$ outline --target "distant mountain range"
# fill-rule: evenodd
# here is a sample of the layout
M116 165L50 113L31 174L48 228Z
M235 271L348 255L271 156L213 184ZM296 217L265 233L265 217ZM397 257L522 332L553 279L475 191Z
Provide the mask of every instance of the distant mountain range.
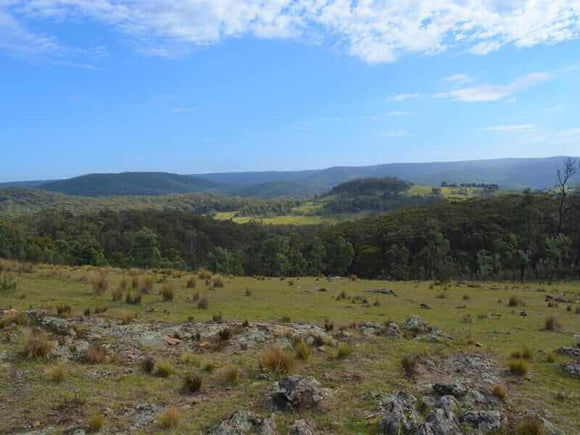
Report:
M418 184L429 185L439 185L444 181L451 183L496 183L503 189L521 189L525 188L546 189L555 185L556 172L566 157L551 157L549 158L517 158L450 162L414 163L401 163L356 167L335 167L321 170L217 173L182 175L160 172L127 172L115 174L90 174L63 180L51 181L35 181L8 183L0 183L0 187L27 187L80 196L158 195L177 193L211 192L228 195L264 198L287 196L309 196L327 191L340 183L360 178L377 177L395 177Z

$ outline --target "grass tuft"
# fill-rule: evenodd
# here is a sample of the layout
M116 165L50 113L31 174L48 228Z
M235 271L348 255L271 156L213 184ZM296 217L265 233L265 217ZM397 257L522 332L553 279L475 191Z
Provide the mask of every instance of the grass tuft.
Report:
M260 366L276 374L282 374L289 373L292 369L294 361L290 355L280 347L271 347L273 348L268 348L263 351L260 356Z

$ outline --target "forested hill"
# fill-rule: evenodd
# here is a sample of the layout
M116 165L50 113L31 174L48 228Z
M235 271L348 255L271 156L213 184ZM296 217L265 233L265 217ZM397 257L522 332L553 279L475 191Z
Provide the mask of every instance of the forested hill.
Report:
M87 196L91 197L108 196L143 195L163 195L167 194L218 191L221 187L215 182L201 178L190 176L159 172L126 172L117 174L91 174L64 180L47 182L36 187L40 189L71 195Z

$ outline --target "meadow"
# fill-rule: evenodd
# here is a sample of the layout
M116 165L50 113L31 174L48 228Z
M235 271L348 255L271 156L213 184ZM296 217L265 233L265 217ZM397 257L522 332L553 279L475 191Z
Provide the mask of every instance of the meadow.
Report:
M485 407L501 413L501 429L487 430L471 426L464 417L474 405L460 400L457 414L462 433L579 433L580 379L562 370L573 358L556 350L580 345L580 282L546 284L534 282L396 282L317 277L285 278L215 276L204 270L197 273L169 270L149 270L31 265L3 262L3 288L0 292L0 433L72 433L78 430L107 433L212 433L210 427L240 409L274 421L278 433L292 433L296 420L303 420L316 433L390 433L384 424L385 410L379 403L392 392L403 391L422 399L420 411L427 416L432 384L445 380L462 383L479 391ZM321 406L292 411L273 409L269 397L273 383L291 374L315 377L326 391ZM465 357L486 362L482 371L468 365L464 372L455 372L456 362ZM415 315L431 326L426 334L409 329L408 319ZM402 331L399 335L387 332L396 327ZM271 358L280 363L272 370ZM538 432L527 432L536 423Z

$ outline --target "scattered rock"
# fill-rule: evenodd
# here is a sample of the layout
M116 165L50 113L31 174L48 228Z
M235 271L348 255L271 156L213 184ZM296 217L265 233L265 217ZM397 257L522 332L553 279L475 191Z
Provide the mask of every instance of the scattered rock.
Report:
M409 317L405 322L405 328L410 331L415 333L420 334L428 333L432 331L432 327L420 317L416 315Z
M366 290L365 293L378 294L388 295L392 295L396 296L396 292L394 290L390 289L375 289L371 290Z
M416 409L416 399L413 395L401 391L397 391L390 395L381 397L379 402L383 415L379 425L381 433L385 435L398 435L402 433L408 433L415 432L420 427L421 421L420 416Z
M270 398L275 407L283 411L288 411L309 409L313 409L318 407L325 397L325 393L320 387L320 383L313 377L297 375L289 375L274 384L274 389L270 396Z
M456 417L454 413L440 408L431 411L427 417L426 423L419 428L417 435L462 435L463 433L460 428Z
M242 435L247 434L268 435L272 435L276 434L276 426L273 420L263 418L251 412L245 411L237 411L229 417L201 432L205 435Z
M129 419L131 426L131 431L135 431L149 426L154 422L158 414L161 412L162 408L159 406L152 404L144 403L140 403L135 408L128 410Z
M431 308L428 304L424 303L421 303L420 306L422 309L431 309Z
M460 405L456 398L452 396L443 396L442 398L441 396L439 403L439 407L446 411L455 413L459 411L460 409Z
M476 429L482 433L487 433L497 431L500 429L501 423L501 416L499 411L469 411L463 414L462 421L467 424Z
M400 338L402 335L401 331L399 327L396 323L392 322L389 322L384 329L384 335L395 338Z
M580 377L580 360L567 364L563 364L562 368L563 368L565 372L571 375L576 377Z
M302 419L294 422L289 428L288 435L314 435L317 433L312 422Z
M442 396L451 396L459 398L465 396L467 392L467 390L464 385L458 382L451 383L437 383L432 386L434 392Z
M578 347L564 347L560 348L556 351L557 353L570 356L580 358L580 348Z

